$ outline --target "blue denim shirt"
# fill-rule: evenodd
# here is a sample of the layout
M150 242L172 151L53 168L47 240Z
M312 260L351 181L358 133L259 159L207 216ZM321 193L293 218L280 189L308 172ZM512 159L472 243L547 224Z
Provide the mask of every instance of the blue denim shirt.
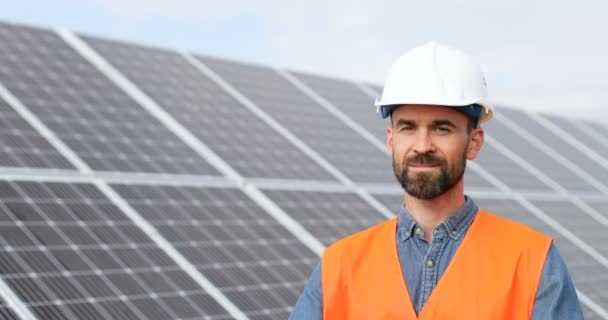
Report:
M403 206L399 216L396 235L398 252L404 279L416 313L419 314L445 270L462 241L478 210L477 205L467 196L465 204L454 214L433 229L433 240L430 244L424 238L424 230L416 222ZM551 245L545 262L538 289L532 315L532 320L551 319L583 319L582 311L576 293L575 289L565 264L555 246ZM289 319L296 320L322 320L322 305L321 268L319 263L314 270Z

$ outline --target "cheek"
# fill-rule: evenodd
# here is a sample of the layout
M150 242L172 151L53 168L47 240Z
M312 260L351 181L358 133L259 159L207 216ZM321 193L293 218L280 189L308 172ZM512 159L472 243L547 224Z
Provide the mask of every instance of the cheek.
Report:
M393 145L392 146L392 156L396 161L404 158L406 153L408 149L406 145L402 142L394 141Z
M449 161L449 162L453 164L461 162L463 158L468 158L469 153L469 149L467 143L463 143L462 141L455 141L443 147L444 155Z

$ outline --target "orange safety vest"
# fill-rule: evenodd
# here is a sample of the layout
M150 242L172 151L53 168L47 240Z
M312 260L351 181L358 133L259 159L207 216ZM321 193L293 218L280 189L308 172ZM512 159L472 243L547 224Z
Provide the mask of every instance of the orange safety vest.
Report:
M552 239L523 225L480 210L455 254L417 318L404 280L397 251L396 235L397 217L341 240L326 249L322 259L323 314L325 320L364 319L490 319L495 320L530 319L545 259Z

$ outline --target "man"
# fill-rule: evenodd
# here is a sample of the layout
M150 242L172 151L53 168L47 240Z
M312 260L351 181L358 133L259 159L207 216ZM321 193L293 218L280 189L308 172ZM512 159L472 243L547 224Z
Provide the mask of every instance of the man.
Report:
M484 143L484 130L478 125L491 119L494 107L486 101L487 91L485 80L479 66L463 53L447 46L432 42L405 53L393 65L386 80L381 99L377 104L383 117L392 117L387 132L387 145L393 160L394 173L405 192L404 206L398 217L341 240L327 248L296 305L290 319L531 319L583 319L582 312L566 266L550 238L525 226L478 209L472 199L464 195L463 176L467 160L475 160Z

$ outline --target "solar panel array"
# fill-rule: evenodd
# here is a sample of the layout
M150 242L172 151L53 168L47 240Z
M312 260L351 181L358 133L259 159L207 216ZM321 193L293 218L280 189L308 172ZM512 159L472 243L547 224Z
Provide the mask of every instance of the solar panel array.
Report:
M376 115L371 105L381 89L372 85L126 43L93 37L0 23L0 193L0 319L286 319L324 247L340 238L382 221L398 212L404 197L391 172L390 159L384 147L385 122ZM467 164L466 192L483 208L523 222L553 237L573 276L587 319L608 319L608 125L498 107L497 118L486 125L487 143L478 160Z

